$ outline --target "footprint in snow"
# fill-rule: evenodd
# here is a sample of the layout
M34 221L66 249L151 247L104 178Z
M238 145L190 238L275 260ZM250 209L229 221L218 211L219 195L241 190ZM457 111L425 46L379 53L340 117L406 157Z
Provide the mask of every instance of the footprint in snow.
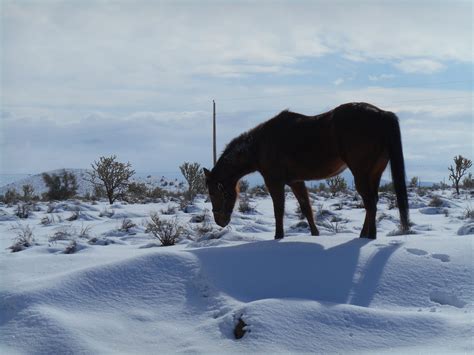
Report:
M431 292L429 296L431 301L442 305L448 305L453 306L459 308L463 308L467 303L456 296L450 293L443 291L439 290L435 290Z
M449 262L450 260L450 259L449 255L443 254L431 254L432 257L441 261L442 262Z
M407 252L411 253L412 254L420 256L426 255L429 253L425 251L420 249L414 248L406 248Z

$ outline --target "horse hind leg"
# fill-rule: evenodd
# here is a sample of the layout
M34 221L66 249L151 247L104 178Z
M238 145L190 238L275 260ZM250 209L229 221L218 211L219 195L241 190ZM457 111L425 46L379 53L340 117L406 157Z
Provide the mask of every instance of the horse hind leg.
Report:
M389 160L381 159L373 168L370 173L360 174L354 174L356 188L363 200L366 211L366 214L362 230L359 237L363 238L376 239L376 217L378 197L378 190L382 174Z
M300 206L303 214L306 218L310 227L311 235L318 236L319 232L315 224L312 210L307 189L304 182L300 181L302 182L297 182L289 184L294 194L297 199Z
M369 179L366 177L355 177L355 182L356 188L358 192L361 196L363 201L366 212L364 223L359 237L363 238L376 239L376 227L375 223L376 209L376 197L373 193L370 188Z

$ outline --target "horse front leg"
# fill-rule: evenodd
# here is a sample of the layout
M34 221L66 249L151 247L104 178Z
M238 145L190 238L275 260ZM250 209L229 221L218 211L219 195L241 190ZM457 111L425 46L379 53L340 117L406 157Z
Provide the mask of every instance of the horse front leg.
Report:
M319 232L315 224L312 210L307 189L303 181L298 181L300 182L295 182L290 184L290 188L291 187L294 194L297 199L303 214L306 218L308 222L311 231L311 235L318 236Z
M276 226L275 235L275 239L280 239L284 237L284 229L283 224L284 210L285 200L284 183L271 181L265 181L267 187L271 196L273 203L275 219Z

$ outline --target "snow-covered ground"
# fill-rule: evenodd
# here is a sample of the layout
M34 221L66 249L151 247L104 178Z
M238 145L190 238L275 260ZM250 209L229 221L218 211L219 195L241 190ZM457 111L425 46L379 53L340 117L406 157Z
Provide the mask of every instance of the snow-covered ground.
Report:
M256 213L242 214L235 210L230 227L220 229L212 223L213 230L200 236L196 231L204 224L191 222L212 208L203 198L198 199L192 213L176 212L178 221L189 233L176 246L158 247L157 240L145 232L146 221L152 211L160 212L177 203L131 204L116 204L110 207L104 201L97 204L69 201L50 206L41 202L27 220L14 216L17 207L0 206L1 283L0 308L0 352L4 354L19 353L95 353L226 352L409 353L461 353L474 351L473 220L466 217L466 211L474 207L468 192L457 198L449 191L435 191L442 201L442 207L428 207L431 197L410 194L412 229L417 234L397 235L398 210L389 209L389 200L382 197L379 203L378 239L374 241L358 238L365 211L349 196L327 198L311 195L322 236L310 237L308 227L297 218L295 197L288 192L285 218L286 238L278 241L273 240L274 222L270 197L251 198ZM9 249L20 227L32 227L36 245L14 254ZM77 240L77 252L65 255L69 240L49 241L58 232ZM240 319L246 324L243 338L235 340L234 331ZM124 218L130 218L136 225L127 232L119 230ZM77 220L67 221L75 213L79 214Z

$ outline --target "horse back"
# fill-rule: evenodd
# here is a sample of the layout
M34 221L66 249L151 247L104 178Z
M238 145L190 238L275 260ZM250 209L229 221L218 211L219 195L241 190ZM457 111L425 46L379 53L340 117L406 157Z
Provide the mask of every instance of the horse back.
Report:
M340 106L332 110L316 116L308 116L288 111L284 111L272 119L264 123L257 128L259 142L257 151L259 170L262 174L281 177L287 181L321 179L336 175L346 167L349 160L366 159L367 155L378 157L387 153L388 132L392 125L394 115L369 104L361 103L348 103Z

